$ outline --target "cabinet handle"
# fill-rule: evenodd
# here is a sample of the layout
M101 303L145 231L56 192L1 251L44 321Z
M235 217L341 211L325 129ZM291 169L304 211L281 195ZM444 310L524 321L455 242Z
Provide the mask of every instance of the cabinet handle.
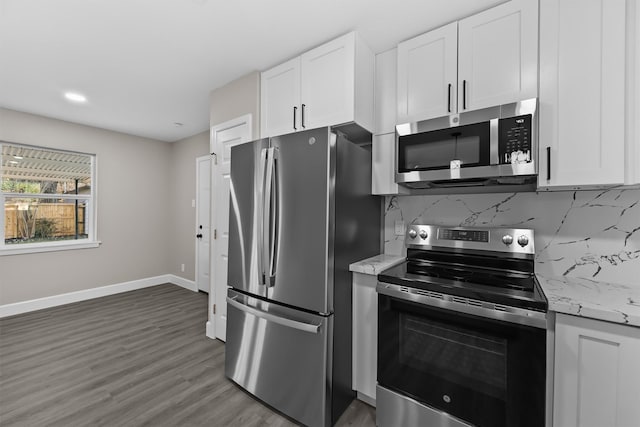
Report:
M297 106L294 106L293 109L293 129L296 130L297 130L296 124Z
M551 178L551 147L546 147L547 159L547 180L550 180Z
M301 104L301 119L302 127L304 130L305 126L305 109L306 105L305 104Z
M448 84L448 112L451 113L451 94L452 84Z
M463 104L463 110L466 110L466 80L463 80L463 94L462 98Z

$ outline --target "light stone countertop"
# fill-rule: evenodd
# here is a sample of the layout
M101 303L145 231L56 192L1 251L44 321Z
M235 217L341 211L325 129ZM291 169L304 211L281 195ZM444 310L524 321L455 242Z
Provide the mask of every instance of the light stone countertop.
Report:
M549 304L549 310L583 317L640 327L640 287L628 285L599 282L591 279L570 277L548 277L536 275Z
M640 327L640 286L635 286L602 282L591 279L571 277L549 277L538 274L537 278L548 301L550 311L617 323ZM399 264L405 260L404 256L382 254L350 264L350 271L372 275L377 275L386 269Z
M407 257L396 255L392 255L382 254L350 264L349 271L373 275L377 275L384 270L397 265L404 261Z

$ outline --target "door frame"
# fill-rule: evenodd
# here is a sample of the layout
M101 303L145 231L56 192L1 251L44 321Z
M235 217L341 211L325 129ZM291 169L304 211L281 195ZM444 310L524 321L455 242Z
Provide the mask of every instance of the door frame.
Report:
M212 155L206 155L204 156L200 156L195 159L196 163L196 179L195 218L195 223L194 236L199 233L198 225L202 223L199 212L200 200L200 169L202 161L209 161L209 185L211 189L212 178L211 180L213 163L212 160ZM200 251L199 245L200 241L196 237L195 242L195 284L196 291L201 291L198 285L199 275L199 249ZM209 201L209 216L208 221L210 231L212 227L212 220L211 209L212 205L211 200L212 191L210 190ZM211 233L209 233L209 259L211 263L212 242ZM209 271L209 282L207 288L207 293L211 293L211 284L212 280L210 275L212 270L210 266Z
M217 179L219 172L218 153L220 149L217 137L218 133L227 129L243 125L247 126L249 130L249 136L245 142L249 142L256 138L254 134L252 118L252 114L249 113L216 125L211 126L210 131L210 153L212 157L211 172L211 195L210 199L211 205L210 213L211 223L211 230L213 230L213 236L217 233L216 224L217 218L215 206L218 191L217 184ZM206 324L206 336L212 339L216 339L216 332L215 317L213 309L217 298L215 278L215 262L217 258L217 239L214 237L211 245L210 279L210 289L208 301L208 320Z

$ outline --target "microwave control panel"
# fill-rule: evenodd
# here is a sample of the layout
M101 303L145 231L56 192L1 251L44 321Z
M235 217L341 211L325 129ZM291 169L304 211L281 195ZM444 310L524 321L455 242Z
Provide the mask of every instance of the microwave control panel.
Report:
M531 139L532 118L531 114L499 119L499 164L509 164L530 163L532 160L532 144Z

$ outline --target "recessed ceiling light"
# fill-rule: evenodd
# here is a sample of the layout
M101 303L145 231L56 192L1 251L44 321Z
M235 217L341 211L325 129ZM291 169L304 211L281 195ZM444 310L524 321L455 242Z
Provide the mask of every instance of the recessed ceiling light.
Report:
M78 103L83 103L87 102L87 100L86 96L76 92L66 92L64 95L67 100Z
M21 160L24 158L21 156L14 155L13 158L17 160Z
M11 164L17 164L20 162L16 161L13 160L8 162Z

